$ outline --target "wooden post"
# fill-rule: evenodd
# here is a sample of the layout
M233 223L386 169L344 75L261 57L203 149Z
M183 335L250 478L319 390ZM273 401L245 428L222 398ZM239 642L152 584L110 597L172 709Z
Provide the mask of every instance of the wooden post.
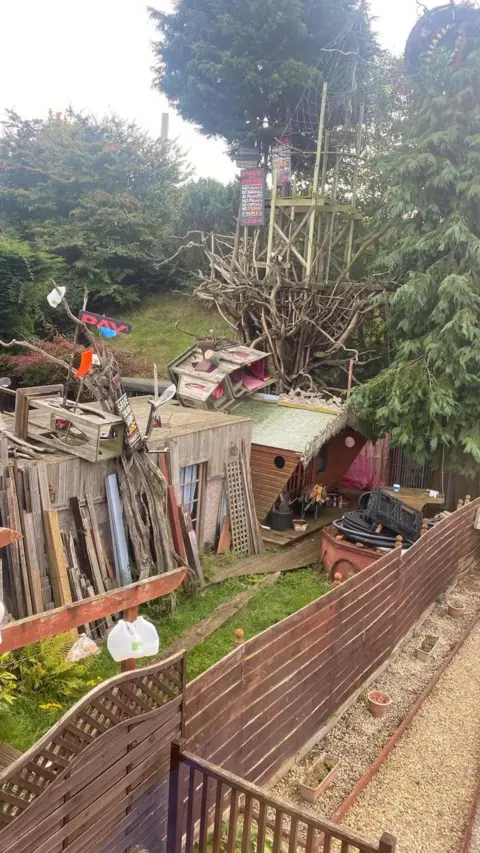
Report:
M319 126L317 141L316 157L314 170L312 190L312 210L310 215L308 241L307 246L306 271L305 273L308 284L311 275L314 247L316 212L317 199L320 173L320 167L324 132L328 84L325 82L323 86L322 99Z
M128 622L134 622L137 618L139 614L139 608L137 604L123 611L122 616L123 619ZM136 666L136 659L128 659L121 662L121 671L126 672L135 670Z
M245 629L239 628L234 631L234 635L235 639L234 642L234 646L235 648L245 643L244 630Z
M268 236L267 249L266 272L266 276L270 275L271 267L271 257L273 249L273 244L275 221L278 180L278 171L274 166L272 176L272 184L271 203Z
M380 839L379 848L379 853L395 853L396 847L397 842L396 837L388 833L384 833Z
M357 133L356 147L355 166L352 188L352 198L351 203L353 208L355 208L357 197L358 184L359 166L363 134L363 130L365 106L363 103L360 108L359 123ZM355 219L352 218L350 225L348 238L345 253L345 263L348 270L352 260L353 243L355 223Z
M181 765L180 754L181 756L179 743L172 742L171 747L170 763L169 786L168 817L167 836L167 850L171 853L180 853L182 846L182 796L180 772Z

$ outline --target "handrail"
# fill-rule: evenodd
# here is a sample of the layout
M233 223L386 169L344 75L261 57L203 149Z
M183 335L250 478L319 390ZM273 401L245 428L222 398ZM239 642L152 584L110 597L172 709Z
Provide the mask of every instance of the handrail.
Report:
M315 831L322 833L325 838L342 842L342 850L351 848L362 853L394 853L396 848L396 839L386 832L378 843L358 835L354 832L326 819L322 819L279 798L273 796L267 791L187 751L183 752L177 744L172 744L172 771L176 763L185 765L192 771L198 771L204 778L209 778L227 786L238 795L245 795L248 806L243 811L243 821L258 821L261 814L264 827L270 827L275 837L274 849L280 850L281 836L289 837L292 833L283 831L282 822L277 816L287 816L297 828L299 823L307 826L307 838L301 841L297 833L294 850L298 846L306 847L308 851L313 850L313 840ZM273 809L277 815L275 821L267 820L266 809ZM252 800L258 801L261 810L255 814L252 805ZM205 790L202 794L202 806L208 810L207 798ZM191 783L188 797L195 796L195 788ZM217 797L215 807L218 812L220 798ZM241 812L237 802L237 814ZM220 820L216 814L216 824ZM191 804L189 810L191 814Z

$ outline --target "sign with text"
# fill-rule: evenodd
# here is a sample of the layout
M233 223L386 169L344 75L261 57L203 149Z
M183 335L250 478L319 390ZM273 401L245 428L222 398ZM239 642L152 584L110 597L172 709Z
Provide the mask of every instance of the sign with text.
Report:
M142 437L129 400L125 392L115 403L117 413L122 419L126 428L125 440L132 451L141 446L142 442Z
M265 226L265 173L264 169L254 168L256 169L244 169L241 173L241 195L240 224L242 227L255 226Z
M132 325L126 322L114 319L85 310L81 310L78 316L80 320L87 325L91 325L97 327L98 329L105 328L110 329L118 333L129 334L132 332Z
M280 185L287 183L291 180L291 154L290 139L286 138L278 139L276 144L272 150L272 161L273 167L277 172L277 184Z

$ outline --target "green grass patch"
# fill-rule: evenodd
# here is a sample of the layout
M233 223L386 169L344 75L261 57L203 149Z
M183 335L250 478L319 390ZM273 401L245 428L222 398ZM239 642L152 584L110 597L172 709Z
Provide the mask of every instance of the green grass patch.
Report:
M237 614L209 638L189 652L187 662L187 676L190 681L229 653L234 647L234 630L239 627L244 628L246 640L280 621L328 591L331 586L314 568L284 574L275 585L259 589L252 600ZM142 607L142 612L156 624L163 650L209 615L221 604L234 598L237 594L259 582L262 576L252 576L248 578L235 578L210 587L193 597L181 593L177 595L177 605L175 613L167 616L163 614L161 599ZM23 752L37 741L62 715L74 702L68 700L59 707L50 707L48 698L31 693L27 697L20 694L6 711L0 715L0 739ZM99 654L90 664L85 684L86 693L97 683L111 677L119 672L119 665L113 662L104 643ZM146 659L140 663L148 664L150 660Z
M121 335L113 345L125 350L131 350L139 357L156 363L161 377L166 375L167 363L186 349L191 346L194 340L176 328L176 322L184 329L200 338L208 334L211 327L218 335L232 337L232 330L222 319L214 309L210 309L190 294L165 293L148 299L139 309L122 318L131 323L133 327L132 335Z

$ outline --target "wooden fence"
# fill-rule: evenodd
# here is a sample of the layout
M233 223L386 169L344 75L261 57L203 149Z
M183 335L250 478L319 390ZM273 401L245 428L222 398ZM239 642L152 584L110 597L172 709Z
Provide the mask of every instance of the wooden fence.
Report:
M239 850L248 853L253 849L258 853L272 850L276 853L287 853L323 851L327 853L395 853L396 839L385 833L377 844L349 830L294 807L242 779L192 755L183 752L173 743L172 748L168 834L168 853L234 853Z
M461 569L465 568L480 555L480 533L472 527L480 503L480 499L461 509L430 531L403 556L397 550L382 557L374 564L331 592L244 644L188 685L185 749L251 782L265 784L312 740L326 722L385 661L423 613Z
M102 684L76 705L32 748L0 775L0 852L6 853L121 853L134 845L143 845L146 849L164 851L166 842L170 753L172 740L179 738L183 733L184 657L180 654L164 662L118 676Z

